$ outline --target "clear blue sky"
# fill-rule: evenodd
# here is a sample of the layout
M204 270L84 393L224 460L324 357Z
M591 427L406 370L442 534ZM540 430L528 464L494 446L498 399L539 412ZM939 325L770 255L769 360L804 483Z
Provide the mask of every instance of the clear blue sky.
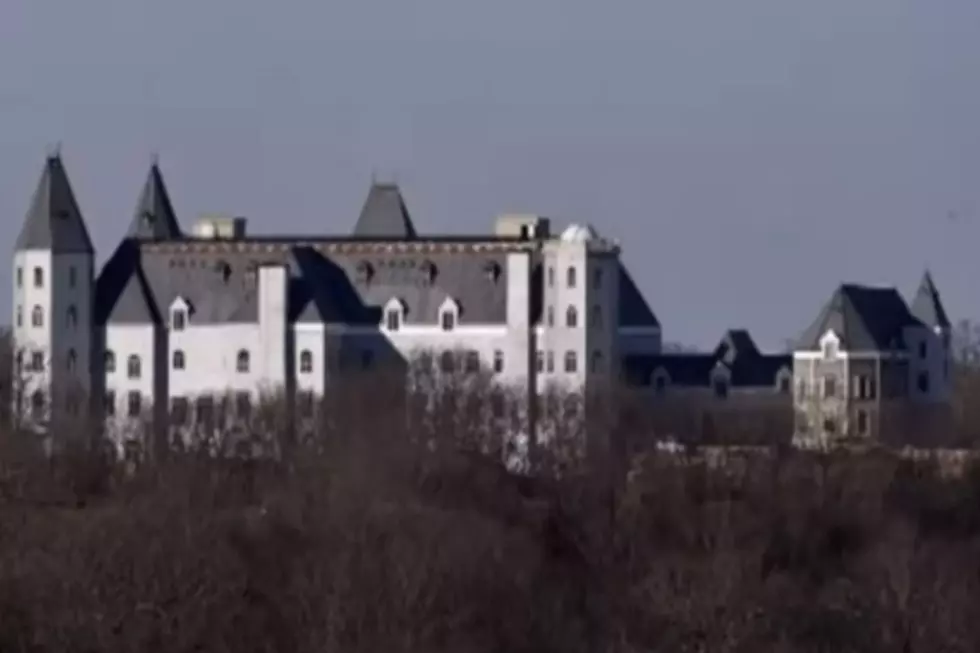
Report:
M202 212L225 211L248 215L252 231L345 232L353 223L373 173L400 181L420 231L488 231L495 213L511 210L545 213L561 221L587 221L624 244L624 256L664 325L666 339L708 347L728 325L749 327L763 345L776 346L804 329L838 281L894 284L912 292L925 265L930 265L953 317L976 317L980 209L980 3L975 0L621 0L333 0L2 0L0 15L0 240L13 244L49 144L58 140L102 261L124 232L153 151L157 150L183 225ZM10 314L8 283L0 291L4 317Z

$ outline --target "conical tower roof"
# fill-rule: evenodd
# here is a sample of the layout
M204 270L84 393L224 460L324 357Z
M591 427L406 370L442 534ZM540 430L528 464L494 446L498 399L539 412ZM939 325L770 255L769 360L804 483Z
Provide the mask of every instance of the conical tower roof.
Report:
M16 250L49 250L55 253L84 253L91 254L95 251L59 153L47 156L41 176L16 244Z
M127 234L131 237L143 240L171 240L180 238L182 234L171 204L168 191L158 164L154 162L151 167L143 187Z

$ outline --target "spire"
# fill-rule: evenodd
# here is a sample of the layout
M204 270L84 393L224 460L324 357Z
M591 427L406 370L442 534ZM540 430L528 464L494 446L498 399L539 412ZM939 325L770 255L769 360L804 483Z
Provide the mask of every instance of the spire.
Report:
M397 184L373 182L354 230L354 237L383 238L394 240L410 240L416 238L416 231L399 188Z
M163 177L158 164L156 156L154 156L148 175L140 195L128 233L130 237L145 240L168 240L180 238L182 234L173 210Z
M911 309L913 316L931 328L938 327L944 329L950 328L951 325L930 272L926 269L912 304Z
M92 243L72 189L59 152L55 150L47 156L42 173L16 244L16 250L42 249L58 253L94 253Z

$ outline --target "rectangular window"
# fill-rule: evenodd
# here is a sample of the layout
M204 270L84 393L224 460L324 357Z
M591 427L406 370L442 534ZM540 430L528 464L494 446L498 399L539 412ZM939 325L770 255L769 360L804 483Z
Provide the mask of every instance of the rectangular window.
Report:
M188 400L184 397L173 397L171 401L171 425L184 425L188 422L189 405Z
M539 350L536 353L536 370L540 373L544 371L544 355L543 351Z
M441 324L442 330L446 331L450 331L454 329L455 325L455 314L451 311L447 310L442 312L441 317Z
M22 327L23 323L23 308L19 304L16 308L16 314L15 323L17 327Z
M566 286L571 289L576 287L577 283L577 269L573 266L567 267L566 278Z
M387 330L392 331L397 331L400 326L400 313L395 310L389 310L386 314L386 326Z
M116 413L115 407L116 403L116 396L114 391L110 390L105 392L104 399L104 414L108 417L113 417Z
M548 287L553 287L555 280L555 271L553 267L548 267L547 272L547 283Z
M473 373L479 372L480 362L478 351L470 350L466 352L465 365L466 372Z
M16 287L20 289L23 285L23 269L19 265L16 269Z
M833 398L837 395L836 384L836 377L832 375L826 375L823 380L823 393L825 398Z
M504 369L504 356L502 351L496 350L494 353L494 359L493 368L495 373L502 373Z
M31 355L31 370L39 372L44 370L44 353L40 351L34 351Z
M546 354L546 369L548 373L554 372L554 353L552 350L548 350Z
M132 391L128 393L127 404L127 415L132 418L139 417L141 414L141 402L142 396L139 391Z
M198 425L202 427L207 431L212 430L214 422L214 405L213 398L208 396L198 397L196 404L196 421Z
M35 288L42 288L44 284L44 270L40 267L35 267L33 271L34 283Z
M577 372L577 359L576 352L572 351L567 351L564 358L564 369L566 373L573 373Z
M863 410L858 410L856 417L856 429L858 434L863 435L867 433L868 429L868 413Z

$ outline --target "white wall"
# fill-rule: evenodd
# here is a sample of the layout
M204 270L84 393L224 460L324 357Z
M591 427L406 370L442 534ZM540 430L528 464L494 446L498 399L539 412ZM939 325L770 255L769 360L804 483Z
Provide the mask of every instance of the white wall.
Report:
M116 437L138 433L145 419L149 418L153 407L157 374L164 372L159 368L160 362L155 359L155 328L151 325L118 325L108 324L105 333L106 351L111 351L115 358L115 370L110 372L105 372L105 391L115 393L114 405L115 417L106 420L108 433ZM128 397L130 392L140 392L142 399L142 415L138 418L131 418L128 414ZM140 357L140 378L128 378L128 359L133 355ZM97 368L102 369L101 363Z

